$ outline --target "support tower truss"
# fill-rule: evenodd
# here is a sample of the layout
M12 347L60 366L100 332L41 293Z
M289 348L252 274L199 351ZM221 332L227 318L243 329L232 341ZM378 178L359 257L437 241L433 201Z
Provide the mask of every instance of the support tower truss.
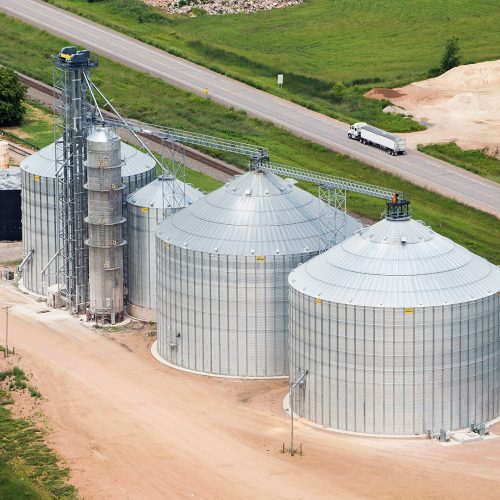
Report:
M322 226L321 245L323 252L339 242L339 236L347 220L346 211L347 191L381 198L389 201L396 195L402 198L402 194L389 189L349 179L337 177L327 174L318 173L271 162L264 162L256 164L253 168L287 177L312 183L318 185L318 199L325 203L320 203L319 220Z
M334 187L330 188L323 185L318 185L318 197L321 203L319 219L322 226L321 242L323 250L327 250L339 242L339 236L347 219L346 210L346 201L347 195L345 189Z
M185 164L186 162L184 145L174 140L168 140L161 138L161 174L164 179L169 179L181 181L182 190L172 182L162 182L162 189L163 205L162 209L164 218L170 216L177 210L185 206L185 189L186 175Z
M92 59L89 51L77 51L75 47L65 47L53 60L54 86L55 91L54 120L57 212L58 231L60 238L57 254L57 266L58 282L67 308L73 313L84 312L88 299L88 257L85 245L86 233L85 219L87 203L87 195L83 187L86 180L86 173L84 163L86 159L86 140L92 121L92 109L88 100L90 73L97 65L97 61Z

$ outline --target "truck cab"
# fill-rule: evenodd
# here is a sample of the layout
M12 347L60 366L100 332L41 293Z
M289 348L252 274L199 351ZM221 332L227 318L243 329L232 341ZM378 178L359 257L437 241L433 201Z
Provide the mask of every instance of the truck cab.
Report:
M350 126L348 133L349 140L350 139L358 139L360 138L361 130L362 127L367 125L366 123L362 122L357 122Z

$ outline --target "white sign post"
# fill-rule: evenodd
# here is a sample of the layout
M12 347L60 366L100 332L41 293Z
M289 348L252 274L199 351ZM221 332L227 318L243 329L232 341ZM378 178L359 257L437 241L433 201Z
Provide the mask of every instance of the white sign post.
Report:
M277 77L277 82L280 87L281 89L283 85L283 76L285 75L281 74L278 74Z

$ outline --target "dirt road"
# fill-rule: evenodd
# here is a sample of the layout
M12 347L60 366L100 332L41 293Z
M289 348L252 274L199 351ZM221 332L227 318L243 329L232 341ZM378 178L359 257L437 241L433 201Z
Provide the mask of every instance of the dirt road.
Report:
M284 381L231 381L190 375L158 364L151 356L143 333L109 334L88 330L60 311L45 312L44 305L4 284L0 288L0 303L10 303L10 343L21 356L20 365L34 374L34 381L44 396L43 408L53 429L49 436L51 444L70 465L72 481L84 498L154 499L167 498L289 498L424 497L429 498L456 497L495 498L500 490L500 439L445 448L433 441L358 438L329 433L297 423L297 441L303 442L304 456L287 457L279 452L281 443L288 440L288 420L282 412L282 399L287 388Z

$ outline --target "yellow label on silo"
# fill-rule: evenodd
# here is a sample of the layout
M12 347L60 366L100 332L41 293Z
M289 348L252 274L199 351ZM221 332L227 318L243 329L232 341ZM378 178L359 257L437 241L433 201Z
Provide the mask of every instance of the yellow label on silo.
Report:
M35 174L34 179L37 183L38 182L40 181L40 176L36 175Z
M170 249L170 245L171 246L169 243L165 243L164 245L166 249Z
M256 261L259 262L264 262L265 260L265 256L256 256Z
M405 313L410 314L412 314L414 311L415 310L411 307L407 307L404 309Z
M141 207L140 211L144 213L147 213L149 211L148 207Z
M318 298L316 298L315 302L316 304L320 304L322 303L322 299Z

